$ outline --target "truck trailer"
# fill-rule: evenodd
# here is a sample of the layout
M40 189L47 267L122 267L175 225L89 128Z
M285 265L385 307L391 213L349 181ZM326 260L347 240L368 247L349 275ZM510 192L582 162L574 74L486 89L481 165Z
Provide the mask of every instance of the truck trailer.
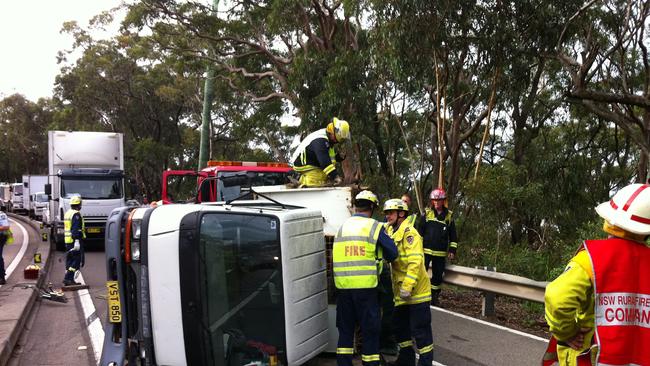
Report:
M83 201L81 212L84 218L87 239L92 240L103 241L107 217L114 208L125 206L124 177L123 135L119 133L67 131L48 131L48 170L49 182L44 191L50 196L49 209L49 224L51 228L51 239L55 241L58 250L64 250L64 237L63 220L65 213L70 207L70 198L75 195L80 195Z

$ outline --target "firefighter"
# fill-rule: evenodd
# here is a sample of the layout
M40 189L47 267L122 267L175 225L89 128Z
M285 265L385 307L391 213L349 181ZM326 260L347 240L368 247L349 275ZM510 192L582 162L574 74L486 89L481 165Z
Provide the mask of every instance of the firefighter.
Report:
M414 366L415 360L414 339L419 357L419 365L431 365L433 360L433 345L429 304L431 300L431 292L427 272L424 265L424 256L422 238L408 220L408 207L401 199L391 199L385 202L383 209L386 216L388 233L397 245L398 253L398 258L391 264L393 280L393 288L395 308L393 316L393 328L399 347L398 359L393 365L400 366Z
M559 361L559 365L650 365L650 280L648 276L650 265L650 249L646 241L650 232L650 184L631 184L618 191L609 201L602 203L594 209L604 221L602 230L608 234L608 238L603 240L586 240L578 252L570 261L562 274L547 286L545 294L545 317L553 336L543 362L544 366Z
M417 213L413 212L413 213L407 216L407 220L412 227L417 227L416 221L418 217ZM411 205L412 201L411 197L408 193L404 193L401 197L401 200L406 204L409 209L411 209Z
M73 277L82 264L83 256L83 248L81 243L81 239L85 239L85 227L84 220L80 212L82 205L81 197L76 195L71 197L70 202L70 209L64 214L64 241L66 249L66 271L63 282L64 286L81 285L75 281Z
M2 258L3 253L3 249L9 238L10 226L6 213L0 211L0 285L6 284L5 274L5 267L3 257Z
M426 209L418 228L419 233L421 233L424 241L425 267L428 271L430 267L432 274L431 279L432 305L440 307L439 298L447 258L454 261L458 244L454 220L452 218L452 212L446 206L446 191L440 187L433 190L430 195L431 207Z
M321 187L327 184L328 179L335 185L339 185L342 180L338 173L336 166L336 161L342 161L344 157L337 155L333 147L334 144L349 140L350 136L349 125L347 121L341 120L335 117L324 129L317 130L306 137L299 145L294 152L290 161L293 165L293 169L300 174L299 183L301 187Z
M378 287L378 277L382 269L382 257L391 262L397 257L397 249L393 241L386 233L382 224L371 217L378 204L378 200L375 194L367 190L359 193L355 198L355 214L344 222L335 237L333 248L333 268L334 280L337 291L337 312L336 323L339 334L337 349L337 366L352 366L355 325L359 324L362 337L362 365L378 366L380 362L379 347L380 321L380 312Z

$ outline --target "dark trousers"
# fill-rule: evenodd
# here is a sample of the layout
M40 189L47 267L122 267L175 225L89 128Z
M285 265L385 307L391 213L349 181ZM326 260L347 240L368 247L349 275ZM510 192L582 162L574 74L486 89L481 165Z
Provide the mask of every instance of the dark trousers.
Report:
M360 326L362 341L362 365L379 366L379 351L380 309L378 299L378 290L374 288L372 289L355 289L337 290L337 307L336 324L339 335L337 349L337 366L352 366L353 351L354 345L354 336L356 325Z
M431 285L432 297L436 297L440 292L444 274L446 263L446 256L433 256L425 254L425 266L428 271L431 267L432 275L430 281Z
M7 235L4 233L0 233L0 279L4 279L6 274L5 271L5 266L3 256L3 249L6 243L7 239Z
M418 365L424 365L431 366L433 359L433 343L431 325L431 316L429 302L416 304L396 306L393 317L394 332L400 349L395 365L402 366L413 366L415 363L415 351L413 347L413 339L420 355Z
M378 287L379 291L379 300L381 308L381 320L380 343L380 348L386 347L388 348L395 347L395 339L392 328L392 321L394 306L392 283L390 267L388 265L384 265L383 270L379 277L379 283Z
M66 271L64 281L74 281L74 275L76 271L80 268L82 258L82 254L81 250L77 251L71 251L74 245L75 244L66 244Z

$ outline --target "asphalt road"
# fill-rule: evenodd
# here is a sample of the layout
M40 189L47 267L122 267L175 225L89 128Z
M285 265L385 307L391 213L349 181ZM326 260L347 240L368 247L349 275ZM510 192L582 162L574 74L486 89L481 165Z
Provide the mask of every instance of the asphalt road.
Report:
M85 265L81 271L84 282L90 286L88 291L66 292L69 301L65 304L47 301L38 299L12 357L9 362L9 366L26 365L96 365L100 357L103 340L103 325L106 321L106 297L104 251L91 251L86 253ZM434 354L437 365L462 366L495 365L530 365L539 363L545 347L545 340L540 338L459 315L444 309L432 308L432 328L434 336ZM53 252L51 269L47 276L47 281L52 282L55 287L60 287L65 270L63 252ZM8 264L21 248L18 244L5 248L5 260ZM319 358L310 364L324 366L336 365L335 360L331 355ZM16 243L22 242L21 230L16 226ZM32 240L38 240L38 233L34 233Z

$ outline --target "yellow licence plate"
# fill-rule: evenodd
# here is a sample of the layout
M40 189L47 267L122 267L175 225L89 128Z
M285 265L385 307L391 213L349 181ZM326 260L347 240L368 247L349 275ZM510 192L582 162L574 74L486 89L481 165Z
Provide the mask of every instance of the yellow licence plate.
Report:
M114 323L121 323L121 308L119 290L119 285L117 281L107 281L106 284L108 292L108 312L109 322Z
M95 227L97 228L88 228L86 229L87 233L101 233L101 228Z

